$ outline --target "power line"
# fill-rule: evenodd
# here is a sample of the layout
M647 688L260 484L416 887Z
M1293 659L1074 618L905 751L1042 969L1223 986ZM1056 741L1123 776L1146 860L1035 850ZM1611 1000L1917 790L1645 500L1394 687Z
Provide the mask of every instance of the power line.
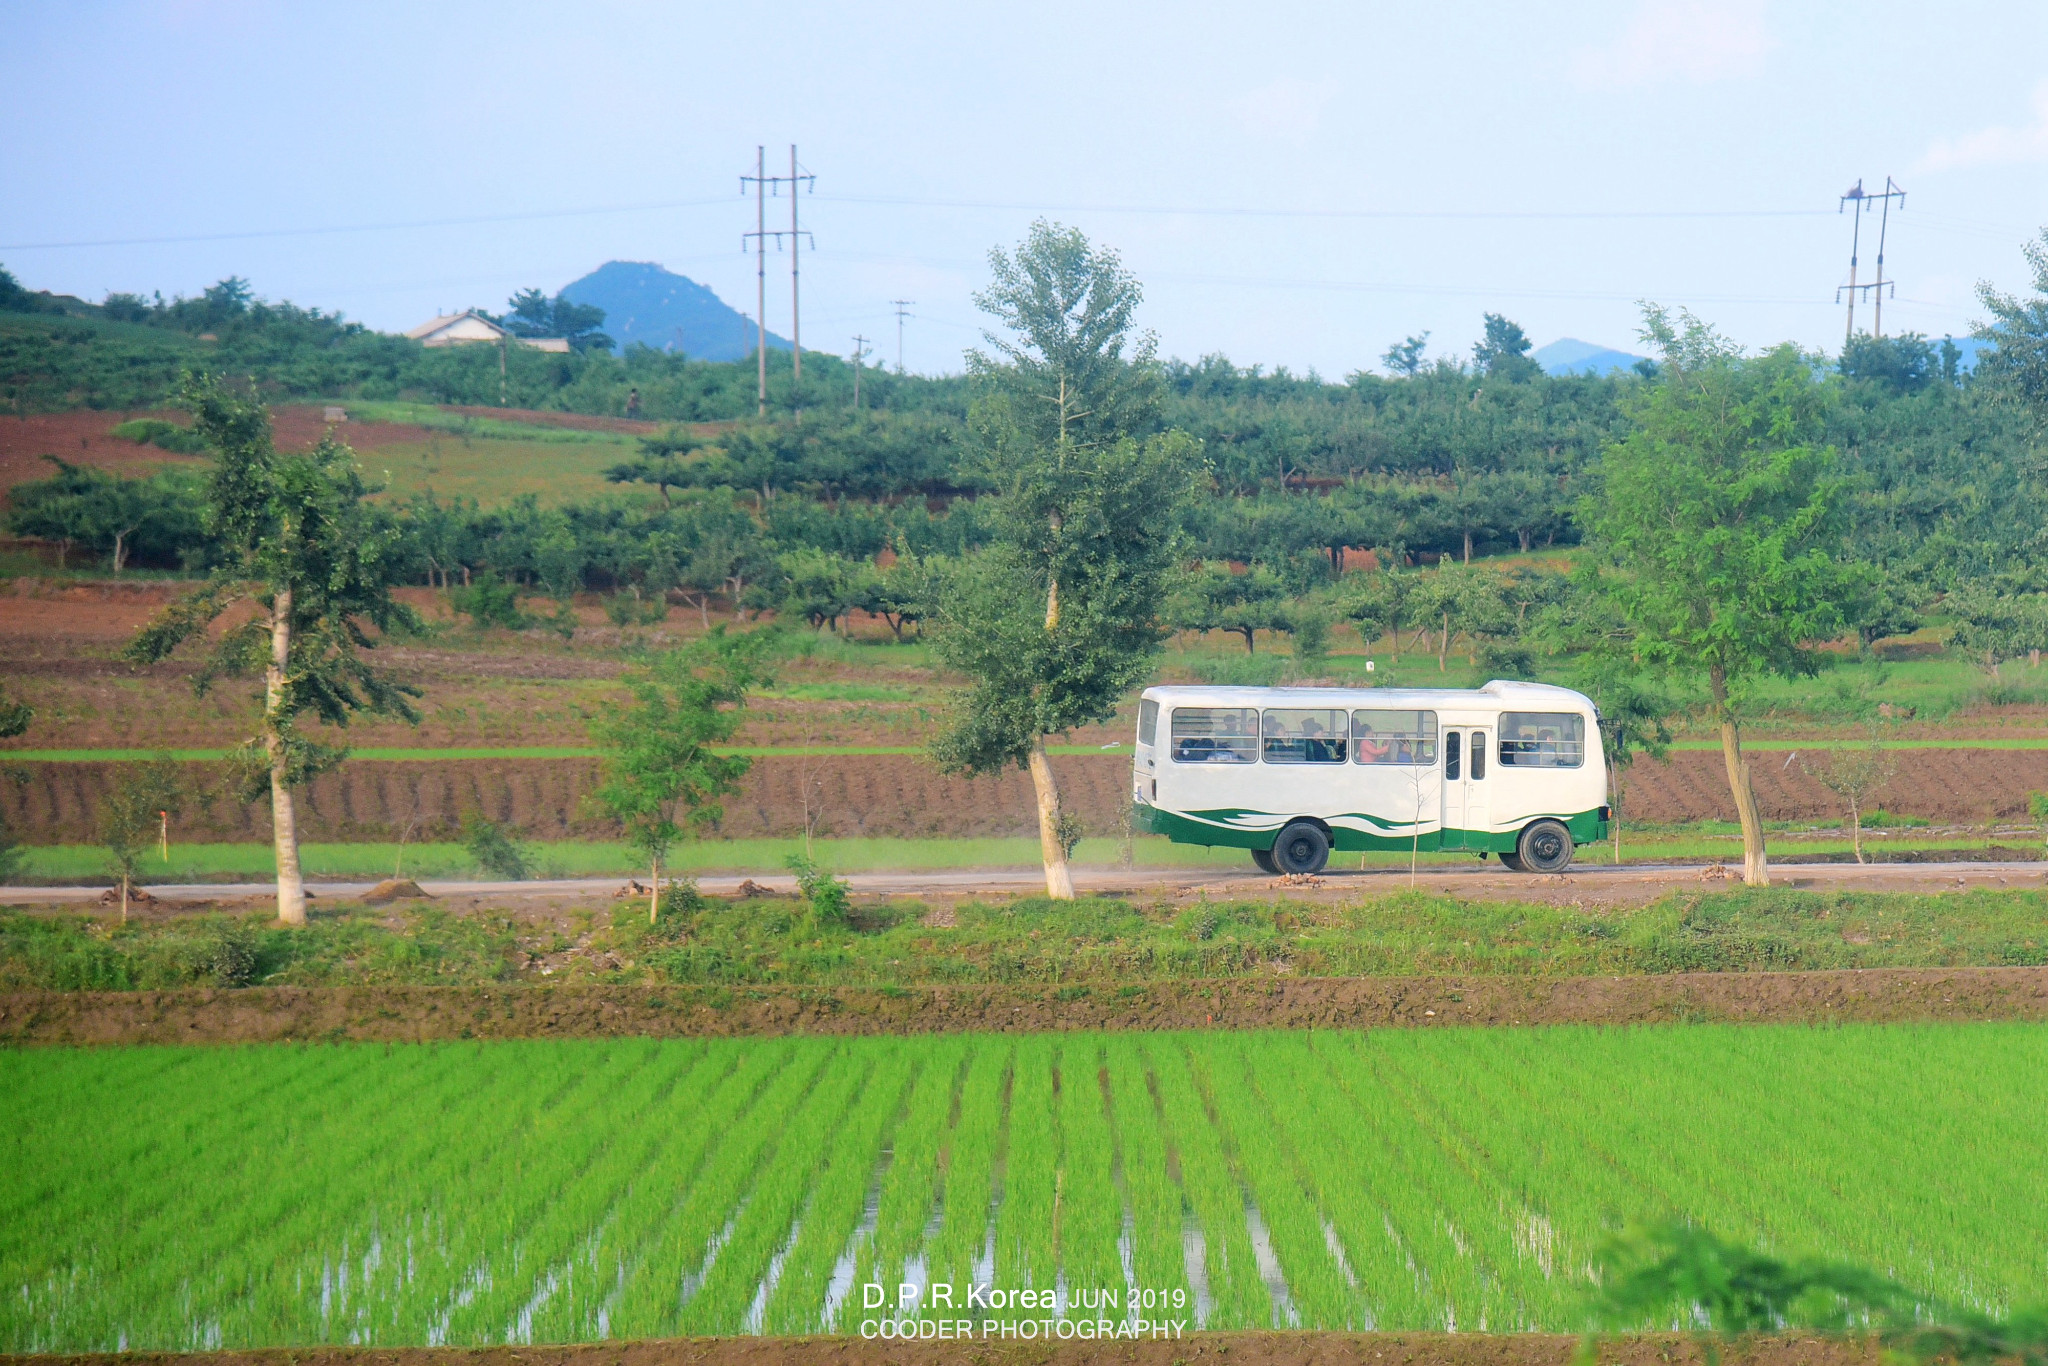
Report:
M167 245L280 238L494 224L657 211L720 205L730 202L721 198L647 202L635 205L579 208L378 223L333 225L179 235L0 244L0 251L75 249L151 245Z
M1565 221L1790 218L1816 216L1825 210L1645 210L1521 211L1297 209L1223 206L1048 203L932 199L873 196L822 196L823 201L842 205L1034 212L1078 212L1172 216L1421 221L1561 220ZM154 245L170 245L486 225L708 207L727 203L722 199L688 199L430 219L169 235L0 243L0 251L57 250Z
M889 301L895 308L898 327L898 375L904 374L904 321L908 315L906 310L917 301L905 299L896 299Z

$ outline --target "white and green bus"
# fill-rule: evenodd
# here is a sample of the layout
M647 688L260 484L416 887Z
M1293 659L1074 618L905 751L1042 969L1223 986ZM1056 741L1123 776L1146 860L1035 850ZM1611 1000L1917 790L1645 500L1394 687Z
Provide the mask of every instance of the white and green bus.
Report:
M1142 693L1133 771L1137 824L1177 842L1246 848L1260 869L1304 875L1322 870L1332 850L1463 850L1496 855L1510 868L1554 874L1570 865L1577 845L1605 837L1609 815L1597 712L1588 697L1561 687L1497 680L1471 690L1159 686Z

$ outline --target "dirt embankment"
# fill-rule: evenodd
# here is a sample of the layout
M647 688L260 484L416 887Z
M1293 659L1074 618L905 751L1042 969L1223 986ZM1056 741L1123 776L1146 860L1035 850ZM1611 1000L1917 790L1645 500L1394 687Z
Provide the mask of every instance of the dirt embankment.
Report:
M122 993L25 992L0 995L0 1041L16 1044L165 1044L332 1040L409 1041L460 1038L637 1037L911 1034L970 1031L1348 1028L1704 1022L1813 1023L2048 1019L2048 967L1703 974L1543 979L1481 977L1175 981L1088 986L992 985L898 988L569 985L477 988L392 987L204 989Z
M281 1348L255 1351L0 1357L8 1366L799 1366L1093 1366L1375 1366L1567 1366L1578 1344L1573 1337L1545 1334L1360 1334L1267 1332L1191 1334L1184 1338L1115 1343L1068 1341L886 1341L845 1338L718 1338L479 1348ZM1718 1356L1730 1366L1875 1366L1882 1354L1875 1341L1785 1336L1721 1345ZM1619 1338L1603 1345L1599 1358L1604 1366L1702 1366L1708 1359L1699 1342L1673 1333Z
M738 794L727 800L719 833L726 838L787 837L805 831L828 837L978 837L1031 835L1036 831L1034 797L1023 773L973 780L941 774L916 755L758 757ZM618 827L590 810L584 799L595 783L595 759L554 760L354 761L314 782L300 799L301 834L312 841L345 841L448 838L471 811L512 827L530 839L614 838ZM1946 824L2024 818L2027 791L2048 789L2048 750L2040 751L1901 750L1899 775L1879 798L1885 809ZM29 843L90 842L97 803L125 771L119 764L23 764L26 781L0 783L0 821ZM1629 779L1626 813L1633 821L1672 822L1734 816L1718 753L1684 751L1662 764L1638 764ZM1117 754L1055 757L1064 803L1095 836L1116 833L1131 761ZM1835 822L1843 817L1838 799L1796 766L1766 762L1756 773L1759 802L1767 818ZM191 840L267 840L267 810L216 797L191 805L173 837ZM206 781L206 769L194 765L195 782Z
M1019 773L973 780L942 775L914 755L757 758L739 793L727 799L719 833L726 838L781 837L803 833L808 813L814 834L825 836L987 837L1036 833L1035 805L1028 777ZM298 800L300 834L311 841L396 840L408 827L413 840L448 839L471 811L512 827L531 839L616 838L618 825L589 809L584 799L596 783L597 760L353 761L315 780ZM0 823L31 843L90 842L98 803L127 770L124 765L104 763L20 765L27 782L0 782ZM1059 756L1054 759L1065 800L1092 833L1114 832L1130 761L1120 756ZM192 803L174 829L174 838L189 840L268 840L268 805L246 806L217 795ZM211 766L192 765L194 784L214 783Z

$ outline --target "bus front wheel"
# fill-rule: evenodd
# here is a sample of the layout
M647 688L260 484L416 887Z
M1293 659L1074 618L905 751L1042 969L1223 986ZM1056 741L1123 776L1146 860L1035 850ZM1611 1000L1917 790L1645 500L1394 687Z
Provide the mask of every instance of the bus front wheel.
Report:
M1266 873L1277 875L1279 870L1271 850L1252 849L1251 854L1255 865Z
M1282 831L1270 855L1278 872L1284 875L1311 875L1321 872L1327 863L1330 850L1328 838L1320 828L1306 821L1301 821L1289 825Z
M1523 831L1518 841L1516 852L1525 871L1550 874L1563 872L1572 862L1575 852L1574 842L1568 830L1560 821L1547 819L1534 822Z

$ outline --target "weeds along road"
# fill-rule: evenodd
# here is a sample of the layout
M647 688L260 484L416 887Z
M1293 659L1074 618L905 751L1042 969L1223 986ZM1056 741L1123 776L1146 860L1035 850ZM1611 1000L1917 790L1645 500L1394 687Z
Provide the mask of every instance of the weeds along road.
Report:
M1468 869L1424 869L1412 879L1417 889L1498 900L1582 901L1599 904L1634 903L1680 890L1740 886L1739 871L1692 865L1576 865L1563 875L1517 874L1477 861ZM1412 882L1406 870L1377 868L1366 871L1329 869L1315 878L1282 880L1248 869L1242 874L1216 871L1076 868L1077 890L1083 895L1214 897L1228 899L1288 898L1338 900L1398 892ZM2048 881L2048 862L1957 861L1937 863L1775 863L1774 885L1819 891L1935 892L2037 887ZM1031 895L1043 890L1042 878L1035 868L848 874L843 878L857 895L955 900L980 896ZM645 895L645 885L614 877L523 881L426 881L417 885L433 898L586 901ZM256 902L266 897L266 882L151 885L146 892L161 903ZM98 904L107 891L104 884L0 888L0 904L23 907ZM792 876L767 874L700 877L700 891L717 897L796 893ZM378 884L366 881L309 882L315 900L359 901Z

